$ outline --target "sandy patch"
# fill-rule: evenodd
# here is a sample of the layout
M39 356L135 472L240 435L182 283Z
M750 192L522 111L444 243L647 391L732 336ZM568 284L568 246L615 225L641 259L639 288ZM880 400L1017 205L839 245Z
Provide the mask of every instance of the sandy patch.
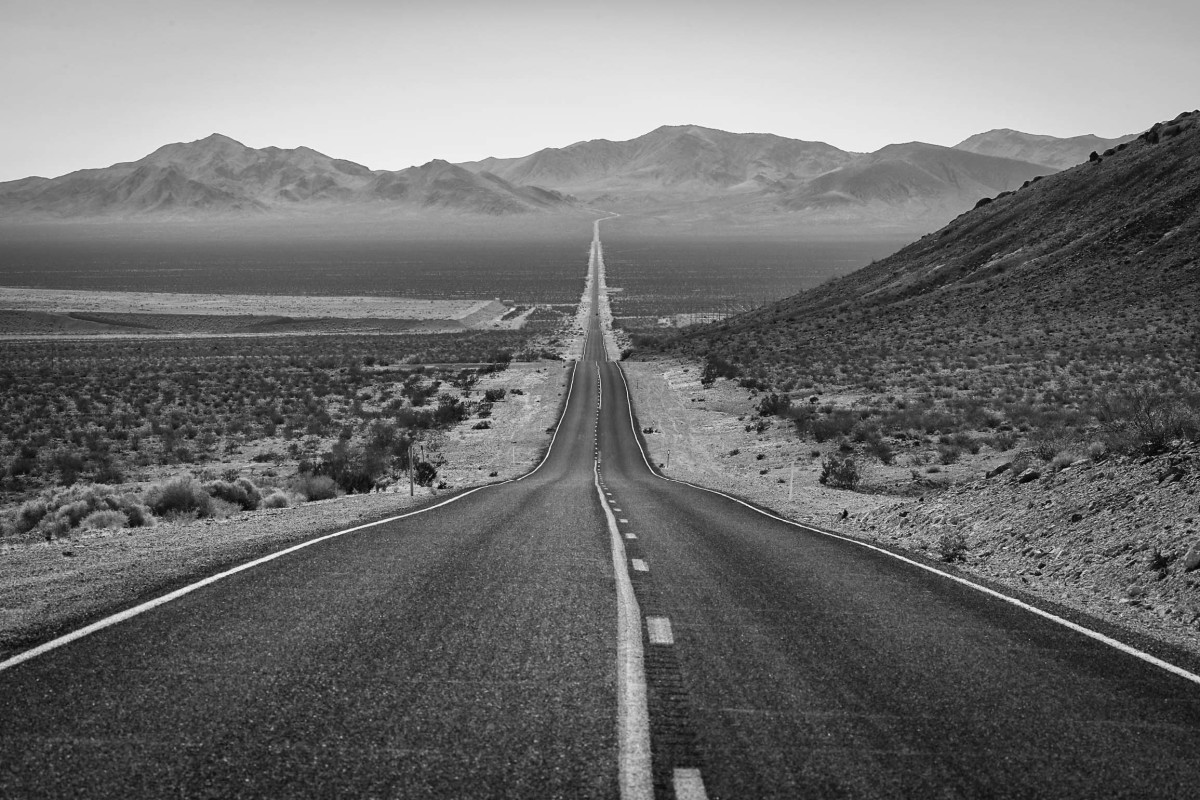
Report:
M507 311L506 307L493 300L444 300L367 296L320 296L102 292L0 287L0 309L21 311L126 314L181 314L227 316L271 316L301 318L331 317L353 319L460 320L477 328L489 324Z

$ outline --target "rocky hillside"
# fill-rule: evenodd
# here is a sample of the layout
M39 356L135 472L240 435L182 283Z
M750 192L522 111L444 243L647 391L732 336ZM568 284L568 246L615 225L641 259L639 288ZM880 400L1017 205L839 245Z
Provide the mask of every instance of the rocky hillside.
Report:
M440 160L398 171L376 171L350 161L332 158L311 149L250 148L226 136L214 134L199 141L166 145L139 160L100 169L81 170L55 179L29 178L0 184L0 212L7 218L35 217L74 218L107 217L271 214L277 212L327 211L331 208L436 210L495 215L575 209L575 202L559 193L530 186L515 186L489 173L476 174Z
M1200 397L1200 179L1200 111L1157 125L1136 140L1109 150L1095 160L998 195L890 257L843 278L744 315L645 345L707 359L715 374L736 374L772 390L814 396L833 388L869 394L879 423L896 435L911 427L936 432L1005 428L1088 443L1114 414L1177 415Z

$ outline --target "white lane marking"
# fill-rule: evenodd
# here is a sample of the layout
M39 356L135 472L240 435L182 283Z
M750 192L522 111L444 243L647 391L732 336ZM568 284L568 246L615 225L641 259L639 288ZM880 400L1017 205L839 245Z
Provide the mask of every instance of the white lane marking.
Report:
M618 755L619 788L621 800L653 800L653 792L647 694L641 638L641 614L626 565L626 552L613 516L603 501L599 485L598 470L594 469L595 484L610 534L611 552L617 592Z
M628 524L629 520L625 518L620 518L619 521L621 523Z
M670 619L666 617L651 616L646 618L646 622L649 640L651 644L660 645L674 645L673 634Z
M626 532L624 535L627 540L635 540L638 538L637 537L634 533L630 532Z
M649 568L646 562L642 559L633 558L631 561L633 569L640 572L648 572Z
M331 533L275 552L208 577L133 607L101 619L89 625L56 638L0 662L0 673L26 661L151 610L228 577L313 545L351 533L431 511L462 499L481 490L520 481L536 473L549 459L560 428L569 408L578 362L574 363L570 380L568 394L546 453L541 462L531 471L517 478L477 487L431 506Z
M676 800L707 800L707 796L700 770L695 768L676 768L673 772L673 784Z
M1200 686L1200 675L1187 670L1101 633L957 575L951 574L880 547L842 535L788 519L749 504L737 498L719 491L662 475L651 466L645 451L637 437L637 427L633 419L632 402L627 381L619 364L617 369L624 382L631 429L634 433L634 440L650 473L662 480L686 486L723 497L762 515L794 527L868 549L945 578L1005 602L1079 633Z
M615 512L620 512L623 510L618 507L615 507L614 505L613 510Z

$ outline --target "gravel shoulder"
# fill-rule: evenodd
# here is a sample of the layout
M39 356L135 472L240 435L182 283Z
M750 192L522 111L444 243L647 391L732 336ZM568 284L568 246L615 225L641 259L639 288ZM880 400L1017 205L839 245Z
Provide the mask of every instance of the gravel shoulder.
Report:
M475 417L444 433L435 445L440 478L448 484L444 490L416 488L412 497L406 483L385 492L347 496L280 509L245 512L228 517L113 531L93 531L48 543L11 542L0 545L0 658L76 628L88 621L132 605L203 576L320 535L392 516L462 489L508 479L528 471L541 461L560 413L570 371L557 362L514 363L508 370L486 376L475 388L479 394L492 387L509 388L509 396L494 404L489 429L477 431ZM513 395L512 388L520 388L525 394Z
M813 442L798 439L791 426L773 419L761 434L754 430L756 396L731 381L720 379L711 387L700 386L698 364L668 359L623 364L650 455L668 476L736 494L786 516L930 561L945 562L948 569L1099 619L1117 629L1200 654L1200 446L1180 446L1153 458L1111 458L1097 462L1083 460L1058 471L1034 459L1034 473L1007 469L988 479L986 474L1024 454L986 452L940 471L937 483L912 484L907 466L871 465L862 491L833 490L819 484L821 453Z

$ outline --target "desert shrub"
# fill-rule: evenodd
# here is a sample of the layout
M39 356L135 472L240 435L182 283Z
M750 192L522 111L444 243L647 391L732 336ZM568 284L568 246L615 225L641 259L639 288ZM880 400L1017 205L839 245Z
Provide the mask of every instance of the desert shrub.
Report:
M42 498L37 498L25 502L21 507L17 515L16 524L17 533L21 533L31 530L37 526L48 513L50 509L46 500Z
M1019 435L1011 431L1004 431L995 434L987 438L985 442L994 449L999 452L1005 452L1011 449L1017 444L1020 439Z
M171 518L194 513L198 517L210 516L213 508L212 498L196 478L190 474L186 474L152 486L145 494L147 504L157 516Z
M437 477L437 470L433 465L426 461L421 461L416 464L414 468L413 479L416 484L423 487L431 486Z
M859 483L861 479L857 466L852 458L839 455L835 453L823 460L819 482L830 487L853 490Z
M265 509L270 509L285 508L289 506L290 502L287 494L283 490L276 489L261 499L261 507Z
M965 560L967 549L967 539L961 531L949 531L942 534L937 541L935 547L942 560L949 563Z
M337 484L332 478L326 475L315 475L307 473L302 473L294 478L292 482L292 489L308 501L331 499L337 497Z
M701 372L701 384L705 386L711 386L719 376L730 379L738 377L739 372L738 367L719 355L711 354L705 357L705 364Z
M258 488L248 479L244 477L238 477L233 483L222 480L218 480L207 483L204 488L213 497L238 506L244 510L254 510L258 508L261 501L261 494Z
M451 425L467 418L468 412L464 403L449 393L442 393L438 399L438 405L433 415L434 421L440 425Z
M849 434L857 423L857 415L847 410L835 410L824 416L811 419L808 426L815 440L819 443Z
M493 388L485 390L484 395L484 402L493 403L503 400L506 396L507 390L503 388Z
M1146 384L1142 384L1131 389L1106 394L1101 400L1097 415L1101 425L1103 443L1110 451L1127 454L1138 451L1148 454L1160 453L1172 440L1183 438L1195 440L1200 436L1200 405L1193 398L1190 402L1167 395Z
M56 538L61 538L70 534L71 527L68 521L64 520L50 520L48 519L39 524L38 529L48 542Z
M371 491L379 477L386 473L391 459L388 451L375 447L364 447L352 445L345 442L338 442L331 450L324 453L321 461L312 472L316 474L329 476L343 491L350 493L361 493Z
M791 398L787 395L778 395L773 393L762 398L758 408L758 414L762 417L774 416L784 414L791 407Z
M874 437L867 440L866 444L866 448L867 453L878 459L883 465L890 465L894 462L895 456L894 452L890 444L881 437Z
M154 525L155 521L152 511L148 506L138 502L136 497L129 495L124 500L121 508L127 519L129 527L148 527Z
M938 444L937 449L939 462L943 465L948 465L956 463L960 458L962 451L958 445L954 444Z
M87 529L116 529L126 527L128 520L125 514L119 511L111 510L98 510L87 515L81 522L80 527Z

